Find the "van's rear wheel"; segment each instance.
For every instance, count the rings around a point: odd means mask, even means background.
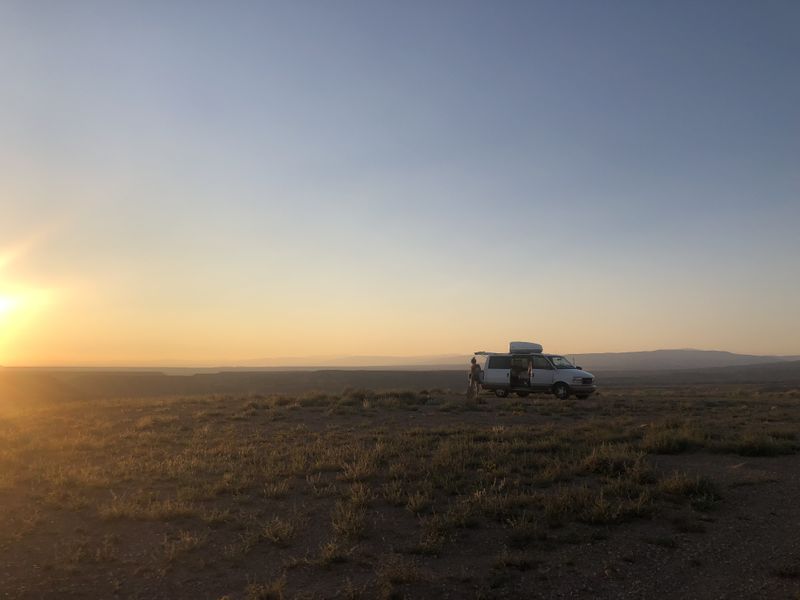
[[[507,390],[503,389],[496,389],[495,391],[495,395],[500,398],[506,398],[508,394]]]
[[[563,400],[568,398],[569,394],[569,387],[564,383],[560,382],[553,385],[553,392],[556,397]]]

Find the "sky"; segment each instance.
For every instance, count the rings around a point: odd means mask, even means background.
[[[304,356],[427,355],[505,349],[509,340],[540,341],[548,351],[570,353],[688,347],[760,354],[800,354],[800,3],[790,1],[486,1],[86,2],[0,0],[0,365],[221,364]]]

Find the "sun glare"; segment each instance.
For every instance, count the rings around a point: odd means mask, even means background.
[[[0,296],[0,319],[2,319],[8,315],[12,311],[17,307],[18,303],[18,299],[12,297],[6,296]]]

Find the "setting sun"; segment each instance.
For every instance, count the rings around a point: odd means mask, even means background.
[[[19,303],[18,299],[13,297],[5,296],[0,296],[0,320],[3,319],[17,307]]]
[[[54,296],[54,290],[43,288],[21,288],[16,287],[5,289],[0,295],[0,364],[7,365],[9,361],[15,360],[20,349],[27,352],[28,344],[42,344],[36,334],[43,326],[49,331],[52,327],[47,320],[48,309],[52,304],[51,300]]]

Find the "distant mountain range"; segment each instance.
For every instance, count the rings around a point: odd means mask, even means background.
[[[657,370],[700,369],[761,364],[800,360],[800,356],[771,356],[738,354],[722,351],[715,351],[688,349],[675,349],[635,352],[575,354],[574,358],[575,362],[588,370]],[[571,359],[574,355],[568,355]]]
[[[626,370],[660,370],[697,369],[773,363],[785,361],[800,360],[800,356],[756,355],[739,354],[722,351],[687,349],[666,349],[662,350],[631,352],[567,354],[565,355],[587,370],[609,371]],[[269,365],[269,369],[282,368],[297,368],[303,365],[330,368],[346,368],[436,370],[442,369],[465,368],[472,355],[440,355],[404,357],[394,356],[361,356],[292,358],[255,361],[247,361],[236,367],[243,368]]]
[[[285,371],[331,369],[344,370],[408,370],[421,371],[466,369],[472,355],[447,354],[423,356],[340,356],[292,357],[238,361],[232,364],[206,365],[176,364],[171,362],[142,364],[133,366],[123,365],[96,367],[87,366],[73,367],[47,367],[48,370],[83,371],[87,370],[110,371],[145,371],[178,374],[247,371]],[[786,362],[800,360],[800,356],[760,355],[740,354],[722,351],[687,349],[665,349],[651,351],[600,353],[564,354],[576,364],[590,371],[665,371],[685,369],[703,369]]]

